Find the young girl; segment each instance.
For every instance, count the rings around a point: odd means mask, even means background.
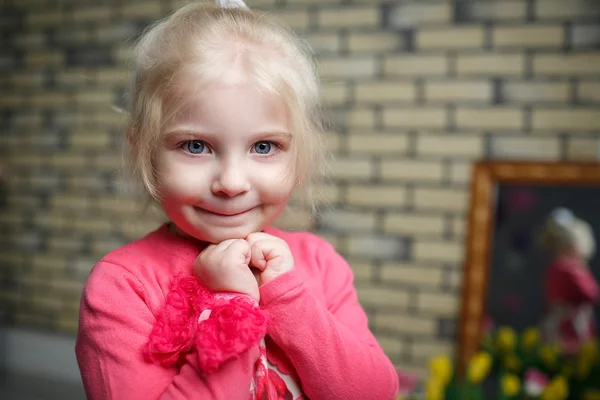
[[[584,221],[574,216],[572,212],[563,208],[553,210],[546,223],[542,239],[547,251],[551,253],[551,261],[546,273],[545,282],[546,313],[543,322],[543,329],[546,339],[559,347],[562,352],[569,355],[576,355],[581,345],[587,341],[594,338],[596,334],[594,307],[600,297],[600,290],[596,281],[588,266],[588,262],[595,250],[595,243],[591,227]]]
[[[270,399],[383,400],[394,399],[398,392],[398,376],[368,327],[367,318],[357,299],[350,267],[327,242],[310,233],[288,233],[270,227],[285,207],[294,189],[309,186],[323,157],[316,69],[309,54],[292,32],[264,14],[248,10],[241,2],[228,7],[197,3],[186,6],[146,31],[135,52],[135,78],[127,137],[127,157],[150,196],[162,207],[170,222],[145,237],[108,254],[92,270],[82,296],[76,353],[88,399],[220,399],[227,400]]]

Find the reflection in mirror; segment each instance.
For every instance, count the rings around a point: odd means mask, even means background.
[[[559,346],[563,353],[575,354],[581,345],[592,336],[599,317],[598,308],[594,307],[598,298],[598,280],[600,276],[600,258],[595,252],[594,232],[600,232],[600,211],[597,206],[600,199],[600,186],[557,186],[498,184],[495,194],[490,266],[486,307],[488,322],[496,326],[510,326],[518,333],[532,326],[538,327],[544,339]]]

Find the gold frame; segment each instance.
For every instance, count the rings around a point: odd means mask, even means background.
[[[458,332],[458,340],[457,357],[459,373],[463,373],[469,361],[478,349],[481,339],[482,320],[487,296],[491,240],[493,229],[493,215],[494,209],[493,198],[495,186],[502,184],[565,185],[600,185],[600,164],[589,162],[538,162],[516,161],[482,161],[474,164],[471,185],[470,202],[464,270],[462,284],[462,294]]]

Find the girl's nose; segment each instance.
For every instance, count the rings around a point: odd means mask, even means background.
[[[248,171],[245,171],[241,165],[230,164],[226,165],[224,164],[220,166],[220,171],[213,183],[211,189],[215,195],[230,197],[234,197],[247,192],[250,190],[250,183],[248,179]]]

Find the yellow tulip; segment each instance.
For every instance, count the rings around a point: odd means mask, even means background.
[[[584,391],[582,400],[600,400],[600,390],[596,389],[588,389]]]
[[[429,368],[431,373],[432,378],[433,378],[440,382],[445,386],[448,384],[452,377],[453,370],[452,363],[449,357],[445,356],[440,356],[433,358],[430,362]]]
[[[484,352],[478,352],[469,363],[468,368],[467,374],[468,380],[474,383],[478,383],[482,381],[487,375],[491,367],[492,362],[492,358],[488,353]]]
[[[510,352],[514,349],[516,342],[516,333],[512,328],[508,327],[500,327],[497,332],[496,339],[496,344],[499,350],[506,352]]]
[[[539,341],[540,335],[540,331],[536,328],[530,327],[523,332],[521,339],[522,345],[524,349],[528,350],[535,346]]]
[[[512,374],[508,374],[503,376],[501,382],[502,391],[505,396],[511,397],[516,395],[520,390],[520,380],[516,375]]]
[[[444,384],[438,380],[434,378],[429,380],[426,385],[425,392],[426,390],[426,400],[444,400]]]
[[[550,345],[544,345],[540,350],[540,356],[547,367],[554,367],[557,363],[559,352],[556,346]]]
[[[590,364],[594,364],[597,360],[599,351],[597,339],[593,338],[583,343],[579,351],[578,356],[579,360],[584,360]]]
[[[552,380],[544,389],[541,395],[541,400],[565,400],[568,396],[568,385],[566,379],[562,376],[558,376]]]

